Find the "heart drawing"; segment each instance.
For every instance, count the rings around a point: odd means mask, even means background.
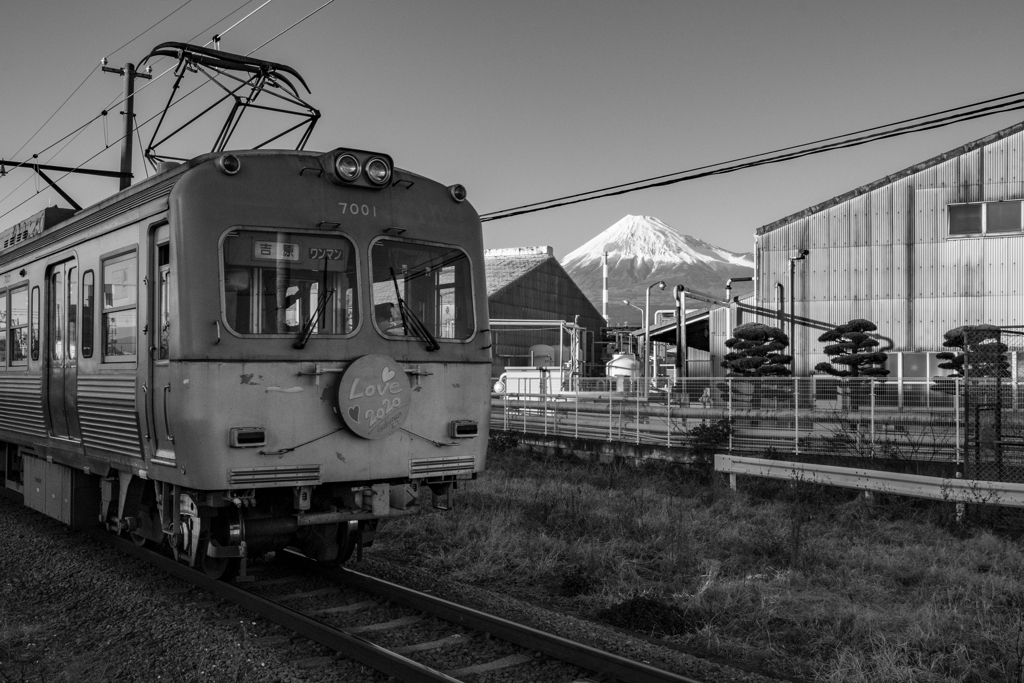
[[[389,367],[385,366],[381,373],[381,378],[382,382],[388,382],[395,376],[395,372],[390,369]]]
[[[358,405],[356,405],[351,407],[348,411],[348,415],[354,422],[358,423],[360,416],[360,409]]]

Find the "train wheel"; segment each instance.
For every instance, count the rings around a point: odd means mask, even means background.
[[[136,546],[143,548],[152,549],[156,547],[156,544],[149,539],[137,532],[134,531],[129,533],[131,539]]]
[[[204,541],[199,549],[201,554],[200,567],[207,576],[215,580],[230,580],[238,573],[240,562],[238,558],[216,558],[210,557],[207,553],[208,543]]]

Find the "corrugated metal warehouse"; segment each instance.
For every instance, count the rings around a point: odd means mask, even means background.
[[[594,342],[605,322],[600,313],[577,286],[554,257],[552,248],[547,246],[485,250],[485,262],[490,319],[561,321],[577,324],[586,330],[581,337],[585,363],[593,359]],[[500,374],[506,366],[530,366],[530,347],[539,343],[556,347],[570,341],[555,324],[548,329],[493,325],[494,352],[494,375]]]
[[[936,358],[946,331],[965,324],[1024,325],[1024,122],[757,229],[755,306],[789,312],[792,295],[796,315],[836,325],[857,317],[873,321],[889,357],[890,377],[921,378],[943,374]],[[797,323],[795,337],[795,375],[808,375],[818,361],[827,360],[817,339],[821,331]],[[718,310],[711,325],[711,351],[718,361],[725,354],[726,315]],[[804,260],[794,261],[793,289],[790,293],[790,259],[802,249],[809,252]]]

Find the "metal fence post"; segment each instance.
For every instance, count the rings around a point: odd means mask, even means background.
[[[609,402],[608,425],[608,440],[610,443],[613,439],[612,422],[613,415],[612,400],[612,394],[613,393],[609,392]]]
[[[799,378],[794,377],[794,401],[793,405],[794,411],[794,451],[796,455],[799,455]]]
[[[963,454],[961,436],[961,419],[960,400],[961,378],[954,378],[954,417],[956,434],[955,441],[955,457],[958,470],[962,469],[963,461]]]
[[[548,420],[548,412],[547,401],[548,391],[547,391],[549,382],[545,379],[545,371],[541,370],[541,379],[542,383],[541,388],[542,395],[543,425],[543,432],[545,436],[548,434],[548,428],[547,424]]]
[[[870,393],[870,453],[873,458],[875,454],[875,382],[874,378],[869,379]]]
[[[579,417],[578,413],[579,397],[579,383],[577,382],[575,386],[574,421],[574,437],[578,439],[579,437],[579,427],[578,423]]]
[[[729,430],[729,437],[728,446],[730,454],[733,450],[733,433],[735,429],[735,425],[733,421],[733,412],[732,408],[733,400],[733,395],[732,378],[727,378],[728,404],[728,418],[730,427]]]
[[[667,447],[671,448],[671,410],[672,406],[671,399],[671,386],[667,392],[666,424],[667,442]]]
[[[636,410],[635,414],[636,434],[636,444],[640,444],[639,433],[639,426],[640,418],[639,414],[640,394],[641,393],[637,392],[636,399]],[[645,377],[645,388],[647,387]]]

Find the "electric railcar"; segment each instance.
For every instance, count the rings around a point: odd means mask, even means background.
[[[422,503],[448,508],[457,482],[474,478],[485,469],[491,361],[480,220],[460,185],[448,187],[394,167],[389,155],[338,148],[330,152],[255,151],[209,154],[186,161],[78,213],[50,208],[0,235],[0,463],[5,490],[21,494],[26,505],[71,524],[101,523],[142,543],[168,544],[177,558],[218,577],[234,572],[246,557],[289,546],[321,561],[342,562],[372,541],[378,520],[418,512]]]

